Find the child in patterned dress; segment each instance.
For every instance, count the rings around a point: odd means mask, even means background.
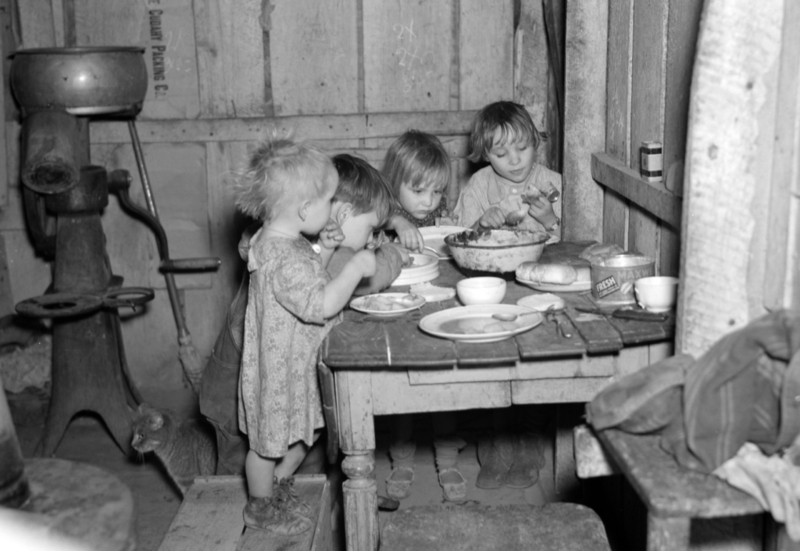
[[[394,194],[397,206],[388,226],[395,230],[401,243],[408,249],[421,251],[424,245],[422,236],[418,228],[436,225],[437,219],[448,214],[444,195],[451,178],[450,159],[440,140],[433,135],[410,129],[399,137],[390,147],[385,158],[382,172]],[[457,420],[455,412],[433,412],[432,417],[435,459],[439,482],[448,501],[459,501],[466,497],[466,481],[458,469],[457,463],[458,453],[467,443],[456,434]],[[386,481],[386,494],[395,499],[405,499],[410,493],[414,477],[414,458],[416,450],[416,442],[413,436],[413,417],[409,415],[395,415],[389,454],[392,462],[392,470]]]
[[[337,315],[347,303],[359,282],[375,273],[375,256],[371,250],[357,251],[336,277],[328,276],[320,253],[306,237],[318,236],[323,249],[334,249],[342,239],[340,227],[329,220],[338,181],[337,171],[327,155],[315,147],[288,139],[275,137],[255,150],[247,169],[237,180],[235,187],[237,207],[246,214],[264,221],[251,240],[247,268],[250,274],[239,391],[239,428],[248,435],[250,449],[244,462],[249,496],[243,515],[246,526],[286,535],[297,535],[312,527],[309,505],[299,501],[291,486],[292,476],[319,435],[324,424],[317,372],[318,349]]]

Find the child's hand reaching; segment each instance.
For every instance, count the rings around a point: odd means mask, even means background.
[[[551,203],[542,193],[529,199],[529,205],[528,214],[536,220],[546,228],[552,227],[556,222],[558,220],[555,214]]]
[[[331,219],[328,222],[319,235],[319,242],[322,247],[331,250],[336,248],[342,242],[345,237],[338,223]]]
[[[393,222],[393,226],[396,233],[401,244],[409,250],[421,253],[424,247],[424,241],[421,232],[411,222],[400,216],[395,216]]]
[[[494,229],[499,228],[505,225],[505,213],[498,207],[491,207],[485,211],[478,222],[480,226]]]

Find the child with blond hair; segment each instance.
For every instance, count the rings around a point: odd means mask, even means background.
[[[343,238],[338,225],[329,221],[338,181],[337,171],[327,155],[315,147],[285,138],[274,137],[256,149],[247,168],[235,181],[236,204],[242,212],[262,221],[264,225],[251,237],[247,266],[250,278],[246,311],[239,393],[239,428],[248,435],[249,449],[244,463],[249,497],[243,515],[246,526],[286,535],[300,534],[311,528],[310,507],[299,500],[292,487],[293,475],[324,427],[323,413],[316,368],[319,346],[331,327],[333,320],[348,302],[359,281],[375,273],[375,255],[370,250],[357,251],[335,278],[328,275],[320,249],[313,246],[309,239],[317,236],[322,249],[333,250]]]
[[[484,161],[490,164],[475,173],[461,192],[454,213],[459,225],[469,227],[479,225],[486,228],[498,228],[509,225],[507,218],[508,213],[521,213],[521,221],[511,224],[520,229],[549,232],[553,242],[560,239],[560,220],[556,214],[550,199],[560,194],[562,183],[561,175],[537,163],[536,151],[541,139],[540,135],[527,110],[521,105],[508,101],[498,101],[483,108],[475,115],[470,136],[470,161]]]
[[[477,171],[461,192],[454,211],[458,225],[469,227],[499,228],[506,227],[549,233],[549,242],[560,241],[560,221],[551,203],[561,194],[562,176],[537,163],[536,149],[542,139],[527,110],[521,105],[508,101],[498,101],[484,107],[474,117],[470,137],[470,161],[486,161],[489,165]],[[525,488],[537,482],[540,469],[545,466],[544,445],[546,437],[545,431],[550,415],[547,406],[527,406],[494,410],[492,435],[478,441],[478,456],[481,467],[475,486],[484,489],[495,489],[500,487]],[[508,219],[509,213],[519,213],[519,220]]]
[[[388,227],[395,230],[401,243],[408,249],[420,251],[424,248],[423,238],[418,228],[436,225],[439,218],[447,215],[445,192],[451,180],[450,159],[440,140],[433,135],[415,130],[409,130],[399,137],[390,147],[385,158],[382,172],[394,194],[396,207]],[[458,469],[457,460],[459,452],[467,443],[456,434],[457,421],[455,412],[434,412],[432,416],[435,460],[439,481],[446,499],[453,502],[466,498],[466,480]],[[386,481],[386,491],[390,498],[405,499],[410,493],[414,477],[414,460],[416,449],[416,441],[413,434],[413,417],[409,415],[397,415],[394,420],[392,440],[389,451],[392,464],[392,471]]]

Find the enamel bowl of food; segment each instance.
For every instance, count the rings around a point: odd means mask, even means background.
[[[490,230],[468,231],[449,235],[444,239],[452,254],[453,258],[460,268],[472,270],[494,272],[513,272],[522,262],[535,261],[541,257],[545,244],[549,238],[548,233],[523,230],[505,230],[494,229]]]
[[[577,265],[549,263],[524,262],[515,269],[515,275],[518,282],[540,291],[553,292],[571,292],[588,291],[591,287],[591,268],[587,265]]]
[[[423,297],[409,293],[380,293],[354,298],[350,303],[351,308],[357,311],[377,316],[388,316],[402,314],[419,308],[426,302]]]
[[[504,298],[506,291],[506,281],[498,277],[475,277],[461,280],[456,283],[456,290],[460,301],[465,305],[488,304],[499,304]]]
[[[438,264],[440,258],[430,253],[425,253],[421,254],[415,253],[410,253],[411,264],[403,268],[398,276],[391,284],[391,286],[401,286],[414,284],[429,281],[438,277],[439,273]]]

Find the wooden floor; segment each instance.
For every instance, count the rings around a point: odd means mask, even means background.
[[[181,497],[154,457],[127,457],[117,448],[101,421],[90,415],[75,417],[56,451],[56,457],[93,464],[114,473],[132,489],[136,503],[137,513],[136,525],[138,546],[139,551],[157,551],[181,503]],[[540,482],[525,490],[505,488],[491,491],[475,488],[474,483],[480,468],[476,453],[477,434],[466,429],[463,435],[469,443],[459,456],[460,469],[468,481],[468,500],[488,505],[517,504],[541,505],[554,500],[552,480],[552,454],[548,453],[548,464],[541,473]],[[415,480],[411,496],[401,503],[401,510],[411,506],[442,504],[443,498],[436,475],[430,438],[424,434],[427,421],[422,416],[415,423],[422,428],[417,455]],[[376,476],[379,494],[385,495],[385,480],[391,471],[386,451],[389,418],[381,417],[376,420],[378,431],[378,449],[376,453]],[[42,420],[28,414],[22,422],[17,422],[17,432],[25,457],[31,457],[42,431]],[[192,409],[192,395],[152,396],[145,392],[145,397],[156,405],[169,403],[171,408]],[[341,540],[334,525],[334,548],[341,548]],[[468,417],[481,418],[481,412],[463,412]],[[391,514],[381,512],[381,523],[384,524]],[[14,415],[15,421],[22,416]],[[332,493],[339,493],[332,487]]]

